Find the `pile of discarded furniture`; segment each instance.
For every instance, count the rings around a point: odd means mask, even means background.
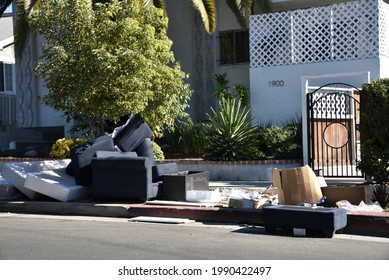
[[[151,140],[152,132],[150,128],[140,115],[130,115],[126,123],[116,128],[112,133],[101,136],[71,149],[71,158],[63,160],[51,160],[31,162],[21,162],[7,163],[3,166],[1,176],[8,182],[30,199],[38,199],[42,196],[50,197],[63,202],[80,199],[89,196],[96,200],[103,199],[138,199],[144,201],[151,199],[162,197],[162,179],[164,175],[180,174],[176,163],[166,163],[156,164],[154,157]]]
[[[200,200],[197,195],[212,195],[218,193],[209,191],[209,177],[207,171],[180,171],[176,163],[155,163],[151,140],[152,132],[150,128],[140,115],[130,115],[125,124],[115,128],[113,132],[84,143],[71,149],[70,159],[37,161],[33,162],[14,162],[6,163],[2,168],[0,179],[0,185],[7,187],[0,189],[0,198],[5,190],[11,198],[14,188],[27,197],[33,200],[47,197],[64,202],[89,198],[96,200],[116,199],[121,200],[135,199],[143,201],[158,199],[162,199],[170,201],[186,201],[190,195]],[[278,228],[292,228],[298,230],[319,230],[329,237],[346,226],[347,222],[346,210],[342,208],[325,207],[321,206],[325,200],[318,178],[309,166],[298,167],[298,168],[279,170],[273,169],[273,186],[277,188],[277,195],[278,203],[265,202],[263,206],[263,223],[267,232],[274,232]],[[243,202],[238,199],[235,204]],[[206,200],[210,198],[205,196]]]

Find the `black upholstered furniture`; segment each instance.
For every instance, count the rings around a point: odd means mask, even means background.
[[[152,167],[151,162],[148,157],[128,156],[122,154],[124,153],[116,152],[115,154],[109,155],[110,154],[99,155],[92,160],[93,178],[92,197],[96,199],[139,199],[144,201],[158,196],[159,186],[159,182],[153,183],[152,180]]]
[[[86,142],[71,149],[71,163],[67,170],[68,174],[75,176],[76,184],[79,185],[88,186],[92,184],[92,170],[91,163],[92,159],[97,151],[115,151],[114,143],[112,137],[108,135],[104,135],[92,140]]]
[[[149,138],[152,136],[152,132],[150,128],[147,124],[142,118],[139,114],[135,115],[130,115],[127,122],[122,126],[115,129],[112,135],[115,145],[122,151],[133,151],[142,143],[145,138]]]
[[[178,172],[178,167],[176,163],[170,163],[153,165],[152,160],[148,157],[139,155],[135,152],[97,152],[96,155],[92,160],[93,178],[92,197],[99,200],[104,199],[139,199],[144,201],[162,196],[163,188],[161,180],[163,175],[170,174]],[[151,155],[153,155],[151,150]]]
[[[303,206],[287,205],[271,205],[263,207],[263,223],[267,232],[275,232],[277,228],[301,228],[311,230],[317,230],[322,232],[327,237],[332,237],[336,230],[339,230],[345,227],[347,223],[347,217],[346,210],[342,208],[337,208],[319,207],[315,208]]]
[[[92,197],[96,199],[137,199],[146,200],[159,197],[162,193],[162,185],[161,181],[163,175],[175,173],[179,171],[176,163],[159,164],[155,164],[151,139],[152,131],[140,115],[130,115],[126,123],[115,129],[112,135],[105,135],[80,145],[71,150],[71,164],[67,167],[68,174],[75,176],[77,184],[84,185],[92,185]]]

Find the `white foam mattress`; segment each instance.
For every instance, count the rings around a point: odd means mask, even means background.
[[[6,163],[2,168],[1,175],[5,180],[9,182],[30,199],[35,199],[40,197],[41,195],[40,193],[25,187],[25,181],[28,173],[34,173],[53,170],[66,168],[66,166],[70,163],[70,159],[66,159],[64,160],[52,160],[29,162],[20,162]]]
[[[32,191],[43,194],[47,196],[63,202],[66,202],[79,199],[86,195],[88,189],[84,186],[76,185],[75,178],[66,174],[66,168],[62,168],[53,170],[30,173],[27,174],[25,182],[24,187]]]
[[[18,198],[23,196],[22,195],[21,192],[16,188],[9,182],[6,180],[0,175],[0,200],[10,200]]]

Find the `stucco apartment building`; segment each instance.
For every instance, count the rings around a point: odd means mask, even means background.
[[[184,71],[190,74],[190,83],[194,91],[189,112],[194,120],[204,120],[210,107],[216,104],[214,96],[214,80],[215,74],[227,73],[231,85],[236,83],[245,85],[250,89],[252,117],[255,122],[272,122],[278,124],[300,115],[307,126],[307,113],[306,96],[308,92],[330,83],[345,83],[356,89],[360,88],[362,84],[371,80],[389,76],[389,0],[309,0],[273,0],[273,12],[268,14],[255,13],[250,17],[249,30],[242,30],[225,1],[216,1],[217,19],[217,30],[212,34],[207,34],[204,30],[200,19],[189,1],[166,0],[169,25],[168,33],[173,42],[172,50]],[[32,68],[39,54],[39,38],[32,36],[29,45],[25,50],[22,58],[16,60],[16,80],[14,93],[16,97],[16,125],[20,128],[48,128],[63,129],[64,134],[70,128],[61,112],[56,112],[40,103],[39,98],[46,93],[43,83],[34,77]],[[306,136],[310,133],[305,129]],[[303,143],[308,147],[308,142]]]

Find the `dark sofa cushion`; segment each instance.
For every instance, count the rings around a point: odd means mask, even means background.
[[[152,132],[150,128],[147,124],[142,118],[139,114],[135,115],[131,115],[127,123],[115,131],[112,137],[114,139],[114,143],[123,151],[127,152],[132,151],[146,138],[150,138],[152,136]]]
[[[178,166],[176,162],[172,162],[168,163],[164,163],[155,165],[152,167],[152,178],[153,182],[157,182],[162,180],[163,176],[163,175],[167,175],[174,174],[179,172],[179,170]]]
[[[144,157],[148,157],[149,158],[152,165],[154,165],[155,161],[154,159],[154,155],[152,147],[152,143],[150,138],[145,138],[135,149],[134,151],[136,152],[138,156]]]
[[[93,176],[92,172],[91,163],[92,159],[97,151],[115,151],[113,140],[109,135],[104,135],[92,140],[86,142],[75,147],[71,149],[71,165],[73,169],[73,174],[75,178],[77,185],[81,185],[88,186],[92,184],[92,180]]]
[[[95,155],[95,157],[99,158],[116,157],[136,157],[138,156],[136,152],[121,152],[113,151],[115,152],[109,151],[97,151]]]

